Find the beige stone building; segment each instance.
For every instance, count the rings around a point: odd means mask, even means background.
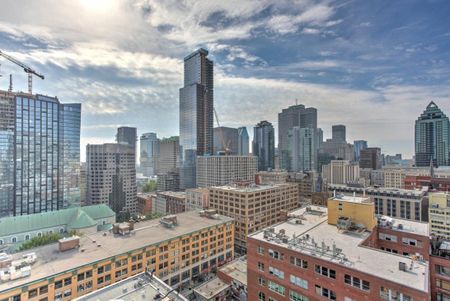
[[[328,164],[322,166],[322,176],[324,180],[328,184],[345,184],[358,181],[360,177],[360,169],[358,165],[351,162],[347,160],[333,160]]]
[[[246,239],[249,234],[282,221],[286,219],[286,213],[299,207],[298,192],[298,185],[295,183],[285,183],[287,184],[265,185],[231,186],[212,187],[209,189],[210,193],[210,208],[216,209],[218,213],[235,219],[236,227],[235,244],[237,253],[245,253],[246,249]]]

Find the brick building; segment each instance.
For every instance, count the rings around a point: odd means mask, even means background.
[[[186,192],[180,192],[166,191],[164,192],[157,192],[157,193],[153,208],[153,213],[168,214],[177,214],[186,211]]]

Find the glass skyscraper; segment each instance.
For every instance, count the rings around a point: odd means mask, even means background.
[[[238,130],[238,155],[249,155],[249,136],[246,127],[239,127]]]
[[[421,167],[430,166],[431,162],[434,166],[446,166],[450,165],[450,123],[449,119],[434,102],[430,102],[426,109],[415,122],[415,154],[416,166]]]
[[[149,177],[156,175],[158,155],[159,155],[159,140],[156,133],[143,133],[140,138],[140,168],[144,176]]]
[[[292,171],[298,172],[309,171],[317,171],[318,141],[319,129],[308,128],[294,127],[289,130],[288,139],[288,147],[290,156],[292,159],[291,163],[291,167]]]
[[[57,98],[40,95],[33,95],[22,93],[14,93],[0,92],[1,98],[0,113],[2,117],[0,132],[0,156],[2,160],[0,167],[0,193],[2,197],[0,201],[0,216],[21,215],[61,209],[70,205],[79,203],[80,195],[78,182],[79,178],[79,158],[80,122],[81,104],[61,104]]]
[[[213,153],[213,107],[214,103],[213,84],[213,62],[207,58],[208,51],[204,49],[199,49],[186,57],[184,60],[184,87],[180,89],[180,168],[180,184],[182,189],[196,187],[196,157]]]
[[[363,140],[355,140],[354,143],[354,153],[355,161],[359,161],[360,159],[360,154],[362,150],[367,149],[368,145],[367,141]]]
[[[263,171],[275,168],[275,150],[274,129],[271,123],[267,121],[262,121],[254,127],[253,148],[253,155],[258,157],[258,170]]]

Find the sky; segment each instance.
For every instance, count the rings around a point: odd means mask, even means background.
[[[385,154],[402,153],[406,158],[414,154],[414,121],[432,99],[448,116],[450,112],[450,2],[446,0],[379,0],[375,1],[317,0],[229,0],[225,1],[75,0],[0,0],[0,49],[30,65],[45,76],[45,81],[35,77],[33,83],[34,92],[58,97],[61,102],[82,102],[81,157],[84,161],[86,144],[112,142],[118,126],[136,126],[139,134],[155,131],[159,137],[178,135],[179,88],[183,85],[183,57],[200,47],[208,49],[215,66],[215,106],[222,126],[247,126],[251,137],[254,125],[263,119],[273,123],[277,132],[278,114],[282,109],[297,103],[318,108],[318,126],[323,129],[325,138],[330,137],[332,124],[346,124],[348,141],[364,139],[372,146],[379,146]],[[19,68],[0,57],[0,89],[7,90],[9,83],[9,74],[13,74],[14,90],[27,91],[26,74]]]

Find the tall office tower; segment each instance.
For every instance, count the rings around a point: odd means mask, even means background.
[[[253,146],[253,155],[258,156],[258,170],[266,170],[275,168],[275,150],[274,129],[271,123],[267,121],[262,121],[254,127]]]
[[[238,155],[242,156],[245,155],[249,155],[249,136],[246,127],[239,127],[238,130]]]
[[[449,119],[439,108],[434,102],[430,102],[426,109],[415,122],[415,154],[416,166],[420,167],[425,166],[430,166],[431,160],[434,166],[446,166],[450,165],[450,123]]]
[[[346,142],[346,129],[345,125],[333,125],[332,128],[332,140],[336,141],[336,142],[340,141],[341,142]]]
[[[177,161],[179,157],[179,152],[180,148],[179,143],[179,136],[173,136],[169,138],[164,138],[159,141],[159,154],[157,162],[157,175],[164,174],[171,172],[178,172],[177,165]]]
[[[234,128],[226,127],[217,127],[213,129],[213,142],[214,140],[213,154],[216,155],[220,153],[225,153],[225,150],[228,149],[230,155],[238,155],[238,129]]]
[[[228,155],[226,156],[202,156],[197,158],[197,168],[196,172],[197,176],[197,184],[199,187],[206,188],[212,186],[229,185],[238,181],[253,182],[257,171],[257,157],[253,156],[240,156]]]
[[[278,128],[279,136],[278,134],[279,140],[278,149],[279,153],[280,169],[291,170],[291,161],[292,159],[288,149],[288,133],[290,129],[296,126],[303,128],[310,128],[317,129],[317,110],[314,108],[307,108],[303,105],[295,105],[282,110],[282,112],[278,114],[279,130]]]
[[[381,169],[382,165],[381,162],[381,149],[377,147],[371,147],[365,149],[361,151],[359,164],[360,168],[367,168],[375,170],[377,169]]]
[[[80,104],[61,104],[57,98],[23,93],[12,93],[0,90],[0,216],[22,215],[62,209],[66,206],[79,203],[80,195],[78,183],[79,173]]]
[[[317,157],[318,153],[317,142],[317,129],[307,128],[301,128],[297,126],[290,129],[288,137],[288,148],[291,159],[291,170],[297,172],[317,170]]]
[[[367,148],[368,146],[367,141],[363,140],[355,140],[354,143],[354,157],[355,161],[359,161],[360,159],[360,154],[362,150]]]
[[[116,139],[117,143],[122,144],[126,144],[132,146],[136,155],[136,152],[137,130],[135,127],[129,127],[123,126],[125,127],[119,127],[117,130]]]
[[[184,58],[184,87],[179,90],[180,106],[180,182],[182,189],[196,187],[196,177],[195,173],[196,167],[196,157],[213,153],[213,107],[214,103],[213,62],[207,58],[208,51],[204,49],[199,49]]]
[[[86,149],[87,171],[87,204],[108,204],[112,210],[118,214],[125,213],[136,213],[136,208],[137,188],[136,181],[135,150],[132,145],[115,143],[108,143],[96,145],[87,145]]]
[[[158,157],[159,155],[159,140],[156,133],[143,133],[140,138],[140,167],[142,172],[144,176],[149,177],[156,175]]]
[[[82,182],[80,166],[80,132],[81,110],[81,104],[75,103],[70,104],[63,104],[61,107],[61,112],[60,117],[63,125],[62,130],[62,158],[63,178],[62,183],[64,208],[80,206],[81,204],[81,193],[80,186]]]

